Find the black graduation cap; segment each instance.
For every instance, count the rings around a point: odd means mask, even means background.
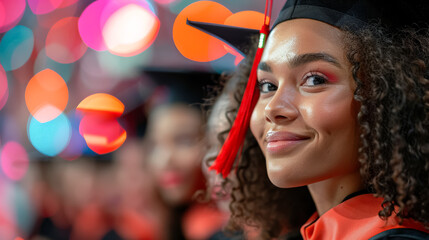
[[[219,73],[204,71],[185,69],[147,68],[146,67],[143,71],[143,75],[150,78],[158,87],[165,87],[168,91],[168,95],[166,101],[168,103],[181,103],[193,105],[203,104],[208,96],[209,87],[217,84],[220,77]]]
[[[279,23],[290,19],[305,18],[317,20],[342,28],[347,27],[353,30],[359,29],[369,23],[380,23],[388,29],[393,30],[406,26],[417,26],[427,25],[429,18],[428,12],[429,8],[429,1],[425,0],[343,0],[339,1],[325,0],[288,0],[281,11],[273,26],[274,27]]]
[[[387,29],[394,30],[405,26],[418,27],[426,27],[429,22],[429,0],[343,0],[339,1],[327,0],[287,0],[273,25],[272,29],[278,24],[288,20],[302,18],[318,20],[341,28],[347,28],[353,30],[357,30],[370,23],[380,23]],[[187,24],[218,38],[238,50],[243,54],[253,36],[259,33],[253,29],[239,28],[225,25],[209,23],[196,22],[189,19]]]
[[[199,22],[195,21],[190,21],[188,18],[187,24],[191,26],[209,34],[225,42],[232,47],[243,56],[245,56],[247,51],[248,51],[249,43],[253,37],[259,35],[259,30],[232,26],[212,23]]]

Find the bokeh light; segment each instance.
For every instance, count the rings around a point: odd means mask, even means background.
[[[28,4],[32,12],[37,15],[40,14],[45,14],[51,12],[61,6],[63,0],[28,0]]]
[[[87,46],[83,42],[79,34],[78,29],[78,17],[68,17],[62,19],[53,25],[49,31],[46,40],[46,53],[49,57],[58,62],[63,64],[72,63],[78,60],[83,56],[87,49]]]
[[[114,151],[122,145],[126,139],[126,132],[119,123],[116,118],[111,115],[104,112],[94,113],[85,114],[80,123],[79,132],[84,138],[89,148],[98,154],[105,154]]]
[[[18,25],[10,30],[5,34],[1,40],[0,45],[0,61],[6,71],[14,70],[20,67],[26,63],[30,57],[33,50],[34,44],[34,39],[33,32],[28,28],[24,26]]]
[[[121,8],[111,15],[104,25],[102,33],[105,42],[109,52],[119,56],[128,57],[136,55],[142,52],[152,44],[158,34],[160,23],[156,15],[147,9],[135,4],[130,4]]]
[[[101,51],[108,50],[104,39],[103,38],[103,30],[107,22],[112,22],[108,25],[123,23],[123,28],[134,30],[133,34],[141,32],[141,29],[151,29],[147,22],[141,22],[142,16],[139,16],[135,19],[129,20],[130,16],[125,16],[126,20],[120,16],[110,20],[113,15],[123,15],[120,13],[115,13],[118,11],[123,12],[122,8],[129,6],[138,6],[152,13],[151,19],[155,18],[159,22],[156,16],[156,10],[150,1],[140,0],[100,0],[94,2],[87,6],[80,16],[78,26],[81,37],[85,44],[89,47],[97,51]],[[116,31],[117,29],[110,27],[104,31]],[[119,29],[119,31],[124,31],[124,29]],[[130,37],[129,32],[127,37]],[[147,13],[143,14],[147,16]],[[113,32],[108,34],[114,34]],[[112,42],[112,39],[108,40]]]
[[[173,39],[177,49],[178,49],[183,56],[191,60],[201,62],[206,62],[214,60],[224,56],[227,52],[222,41],[186,24],[187,20],[212,23],[223,24],[228,17],[232,15],[232,12],[222,5],[218,3],[209,1],[199,1],[201,2],[196,2],[183,9],[177,17],[173,26]]]
[[[103,41],[102,34],[102,27],[100,19],[104,8],[108,1],[102,0],[98,0],[100,1],[95,1],[86,7],[82,13],[79,19],[78,24],[78,28],[81,38],[86,45],[91,48],[98,51],[102,51],[107,50],[107,48]]]
[[[68,101],[68,88],[62,77],[54,71],[50,69],[45,69],[32,77],[28,83],[25,92],[25,101],[28,109],[32,116],[40,122],[44,123],[52,120],[59,116],[64,110]]]
[[[24,13],[25,8],[26,4],[25,0],[0,0],[0,33],[6,32],[7,31],[14,27],[21,19]]]
[[[103,29],[105,24],[113,14],[122,8],[129,5],[136,5],[142,7],[156,15],[157,13],[153,3],[149,1],[145,0],[99,0],[107,3],[104,5],[102,14],[100,20],[102,28],[100,29]]]
[[[246,28],[257,29],[257,30],[261,29],[262,26],[264,21],[264,14],[259,12],[253,11],[242,11],[233,14],[226,19],[224,23],[225,25],[241,27]]]
[[[87,97],[77,106],[77,110],[81,111],[84,115],[79,126],[79,132],[84,138],[89,148],[100,155],[114,151],[122,145],[126,138],[126,132],[119,123],[117,119],[123,112],[125,107],[121,101],[115,97],[111,95],[103,93],[98,93]]]
[[[74,68],[74,63],[69,64],[65,64],[59,63],[53,60],[46,55],[46,53],[45,49],[41,49],[43,50],[40,50],[34,63],[34,74],[36,74],[41,71],[48,68],[54,71],[60,75],[66,83],[69,81],[72,75]]]
[[[5,144],[2,149],[1,154],[1,167],[5,175],[10,179],[16,181],[21,179],[26,173],[28,169],[29,164],[29,160],[28,155],[24,147],[17,142],[11,141]]]
[[[71,125],[66,115],[62,113],[56,118],[48,122],[42,123],[33,117],[30,116],[28,123],[27,129],[27,133],[30,141],[33,146],[41,153],[48,156],[54,156],[60,153],[68,144],[70,140],[71,132]]]
[[[113,117],[117,117],[121,115],[125,108],[124,104],[120,100],[113,96],[109,94],[103,93],[97,93],[87,97],[79,103],[76,109],[84,113],[93,113],[104,112],[113,115]]]
[[[7,77],[6,73],[1,64],[0,65],[0,110],[3,108],[7,101],[9,93],[9,91]]]

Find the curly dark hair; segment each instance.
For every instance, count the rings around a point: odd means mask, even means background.
[[[359,155],[359,161],[361,165],[361,174],[365,182],[365,187],[384,199],[379,215],[383,220],[394,214],[401,219],[410,218],[429,226],[429,136],[428,132],[429,102],[429,32],[427,28],[418,30],[411,28],[400,30],[394,32],[385,30],[378,24],[372,24],[359,31],[344,30],[345,53],[352,66],[352,73],[357,86],[354,98],[361,103],[361,108],[358,117],[361,129]],[[260,238],[267,239],[278,237],[283,228],[298,229],[315,209],[307,188],[281,189],[276,187],[268,180],[264,157],[255,139],[249,131],[246,138],[236,171],[236,181],[232,188],[231,217],[228,229],[238,229],[243,223],[257,225],[261,230]],[[226,112],[230,126],[237,113],[249,74],[255,49],[252,50],[232,78],[238,78],[234,94],[235,101]],[[230,129],[227,129],[219,134],[218,139],[223,143]],[[230,180],[226,180],[224,185],[229,185]]]
[[[352,65],[352,72],[357,85],[355,99],[361,103],[361,107],[358,117],[361,128],[359,155],[359,160],[361,164],[361,172],[367,187],[373,190],[377,196],[384,198],[383,206],[378,215],[384,219],[395,213],[400,218],[411,218],[428,226],[429,220],[429,124],[429,33],[427,28],[418,30],[410,28],[394,32],[385,30],[376,24],[357,33],[346,32],[345,36],[346,50],[348,59]]]

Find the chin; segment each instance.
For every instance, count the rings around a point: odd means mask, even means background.
[[[176,191],[173,189],[168,189],[170,190],[166,190],[162,191],[162,195],[166,203],[172,207],[177,206],[184,204],[189,200],[186,195],[178,191]]]
[[[320,177],[321,176],[315,174],[313,175],[306,175],[302,174],[302,171],[297,171],[299,170],[293,171],[280,171],[268,170],[267,172],[270,182],[277,187],[282,188],[292,188],[306,186],[313,183],[324,180],[324,178]]]
[[[289,177],[285,177],[285,173],[277,173],[279,172],[274,173],[270,173],[270,171],[268,171],[268,176],[271,183],[277,187],[282,188],[292,188],[299,187],[307,185],[308,184],[303,183],[302,179],[298,179]]]

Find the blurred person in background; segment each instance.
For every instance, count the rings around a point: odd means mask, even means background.
[[[201,98],[189,96],[202,93],[202,89],[171,87],[175,84],[170,82],[170,88],[176,92],[171,93],[169,101],[153,108],[149,115],[146,139],[149,159],[148,166],[153,176],[162,198],[170,209],[169,219],[165,223],[165,228],[168,232],[167,239],[208,239],[215,231],[221,227],[224,221],[224,215],[220,212],[210,203],[201,203],[195,200],[195,193],[205,187],[205,179],[201,169],[201,165],[206,149],[204,125],[205,125],[201,109],[196,104]],[[177,84],[185,86],[204,86],[204,76],[207,80],[208,76],[203,74],[199,79],[188,73],[176,73],[167,75],[157,74],[157,78],[168,77]],[[181,77],[188,77],[188,85],[183,78],[181,82],[177,81],[177,74]]]
[[[144,141],[140,138],[128,138],[123,146],[114,153],[114,159],[115,175],[119,191],[119,195],[120,199],[118,207],[121,211],[116,225],[119,232],[126,239],[162,239],[164,232],[162,228],[162,224],[165,220],[167,210],[165,205],[160,199],[159,193],[156,191],[155,182],[149,173],[147,159],[144,146]]]
[[[112,154],[106,155],[108,159],[99,160],[97,164],[97,170],[95,176],[94,198],[91,204],[85,208],[76,220],[73,231],[72,240],[86,239],[91,240],[115,239],[120,240],[124,239],[129,240],[141,240],[162,239],[160,225],[163,220],[165,209],[159,200],[154,187],[153,181],[148,174],[144,164],[144,154],[142,144],[142,140],[138,138],[129,138],[125,142],[119,149]]]
[[[73,228],[73,224],[78,215],[90,202],[92,198],[92,194],[94,179],[94,169],[90,159],[83,158],[68,162],[61,159],[54,158],[45,161],[42,165],[41,172],[42,177],[39,182],[36,189],[33,189],[32,196],[34,196],[36,201],[36,206],[38,209],[39,220],[35,223],[30,239],[51,239],[56,240],[69,239]]]
[[[71,238],[73,240],[83,239],[94,240],[100,240],[107,236],[108,236],[112,239],[122,239],[117,232],[114,226],[115,220],[118,214],[119,190],[114,175],[114,171],[111,159],[95,160],[96,162],[96,169],[94,172],[94,186],[92,191],[93,199],[80,213],[75,220],[73,231]]]

